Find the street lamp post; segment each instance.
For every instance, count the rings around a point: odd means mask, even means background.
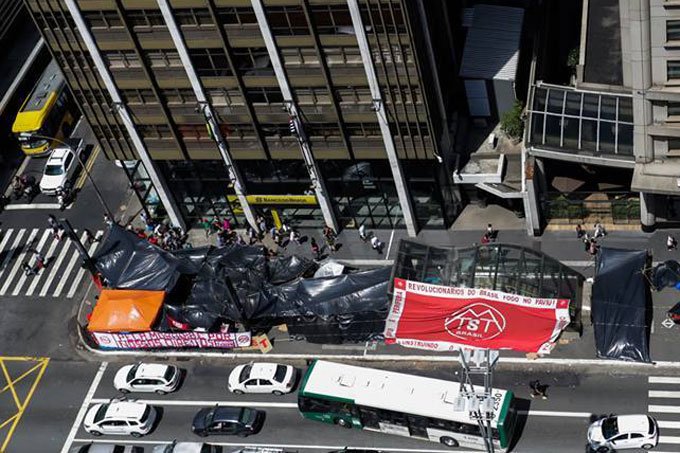
[[[80,154],[77,149],[75,149],[69,144],[61,140],[48,136],[28,132],[24,132],[19,134],[20,137],[25,138],[39,138],[54,141],[67,147],[72,151],[92,185],[99,201],[109,218],[113,220],[114,218],[103,197],[86,166],[82,160]]]

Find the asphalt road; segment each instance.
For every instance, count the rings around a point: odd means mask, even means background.
[[[435,443],[363,431],[347,430],[334,426],[303,419],[295,408],[295,394],[278,397],[270,395],[233,395],[225,390],[226,376],[233,365],[206,364],[198,361],[178,363],[188,373],[180,391],[170,395],[138,394],[129,397],[149,402],[162,410],[162,418],[153,432],[139,441],[127,437],[111,436],[103,440],[144,446],[173,441],[196,441],[201,440],[190,431],[191,420],[196,412],[207,403],[241,404],[264,409],[267,413],[267,419],[261,432],[246,439],[224,436],[209,438],[210,442],[236,446],[253,445],[284,446],[306,452],[318,453],[346,446],[380,449],[388,451],[461,451],[447,448]],[[580,452],[585,450],[585,436],[588,425],[597,415],[613,413],[646,413],[648,378],[644,375],[635,375],[597,372],[581,374],[566,372],[555,373],[498,371],[495,376],[495,386],[512,390],[517,394],[519,410],[529,414],[523,424],[515,452]],[[405,363],[396,364],[380,363],[377,367],[441,378],[456,379],[455,366]],[[113,363],[108,365],[89,403],[108,401],[119,394],[112,387],[113,376],[122,363]],[[531,400],[527,382],[536,378],[549,385],[548,400]],[[89,435],[78,424],[73,446],[102,440]],[[283,403],[284,407],[271,407],[271,403]]]

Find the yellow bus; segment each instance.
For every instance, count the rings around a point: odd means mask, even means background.
[[[25,154],[31,156],[46,155],[53,147],[50,139],[44,137],[50,137],[59,140],[68,139],[78,115],[57,62],[53,60],[47,66],[36,85],[20,109],[12,126],[12,132],[16,135]],[[26,134],[35,134],[35,137],[26,136]]]

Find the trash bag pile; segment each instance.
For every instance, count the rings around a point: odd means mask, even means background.
[[[119,289],[162,290],[167,294],[160,329],[169,330],[181,325],[188,329],[217,330],[224,323],[238,323],[248,330],[263,332],[276,325],[287,324],[290,336],[316,343],[337,343],[363,341],[379,337],[382,333],[388,306],[387,293],[390,267],[347,274],[312,278],[318,267],[314,261],[296,255],[268,258],[263,247],[232,244],[219,248],[207,247],[169,252],[155,246],[117,225],[113,225],[94,259],[95,265],[107,287]]]

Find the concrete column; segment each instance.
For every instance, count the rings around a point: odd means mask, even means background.
[[[537,180],[541,178],[537,174],[538,168],[537,164],[538,160],[530,156],[526,156],[523,171],[524,185],[524,190],[522,194],[526,224],[527,234],[531,236],[539,236],[541,231],[540,195],[539,185]],[[526,153],[526,150],[522,152]]]
[[[247,199],[245,185],[241,176],[234,164],[227,144],[221,132],[213,110],[205,94],[199,78],[194,68],[180,30],[176,23],[168,0],[156,0],[174,44],[182,61],[186,73],[198,102],[199,107],[204,116],[209,131],[216,144],[223,161],[227,169],[229,180],[233,187],[248,223],[257,231],[259,230],[254,213]]]
[[[656,223],[655,196],[654,194],[644,192],[640,192],[640,219],[643,232],[650,232],[654,231]]]
[[[415,237],[417,233],[417,223],[410,195],[407,189],[403,172],[396,150],[393,137],[391,133],[386,111],[372,59],[372,55],[369,45],[357,0],[347,0],[356,36],[373,101],[373,105],[380,128],[386,152],[391,169],[400,204],[409,236]]]
[[[281,60],[275,41],[268,23],[262,0],[250,0],[272,64],[278,84],[283,96],[285,106],[290,116],[290,122],[291,132],[295,132],[310,178],[315,194],[323,215],[326,225],[331,227],[338,232],[339,226],[331,200],[325,185],[325,181],[320,172],[312,152],[310,143],[306,135],[298,106],[292,94],[287,75]]]
[[[73,19],[86,47],[92,58],[98,73],[103,81],[109,95],[113,101],[114,107],[131,139],[138,156],[142,162],[155,188],[172,224],[185,230],[186,224],[165,180],[152,159],[141,137],[138,132],[131,116],[119,93],[118,89],[107,67],[102,58],[98,48],[80,12],[75,0],[65,0],[66,5]]]
[[[634,131],[634,154],[637,163],[649,163],[653,161],[654,157],[653,141],[647,130],[648,126],[652,124],[653,119],[651,102],[646,97],[646,92],[652,85],[651,50],[650,11],[649,0],[628,0],[628,2],[621,2],[621,6],[628,3],[629,7],[628,13],[630,33],[630,50],[631,84],[633,96]]]

